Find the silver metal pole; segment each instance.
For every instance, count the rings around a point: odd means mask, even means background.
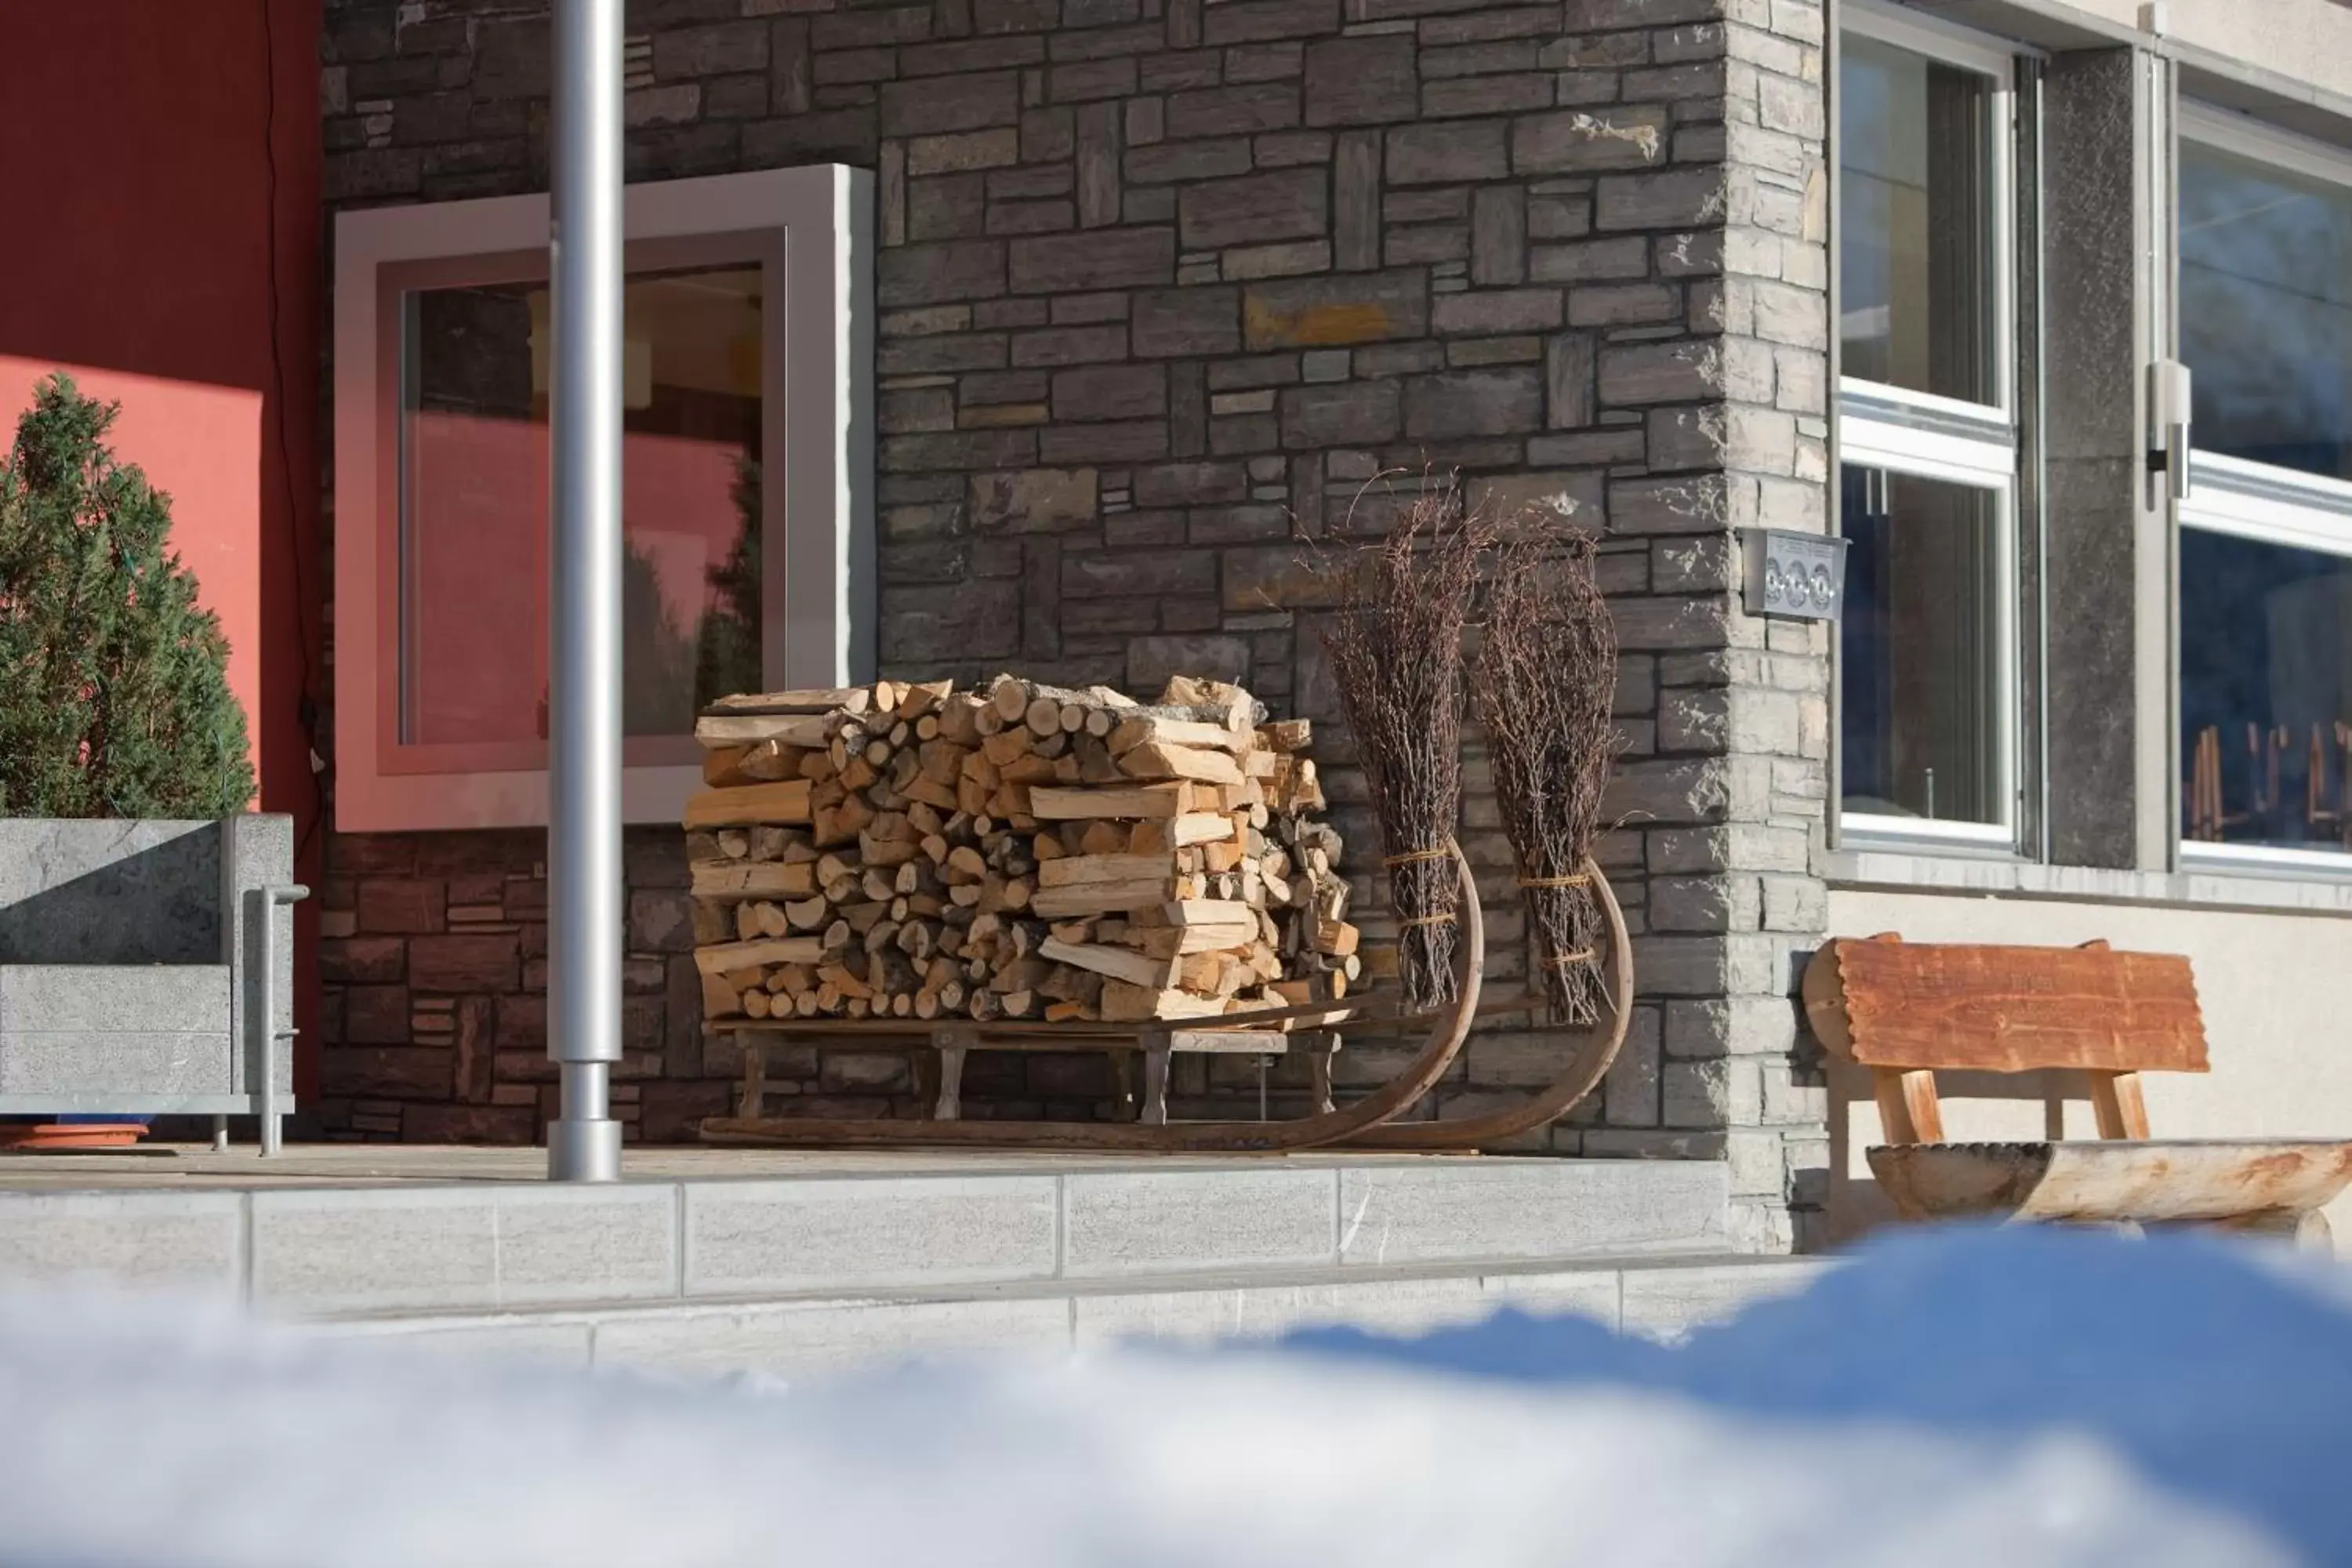
[[[613,1181],[620,1176],[621,1129],[608,1115],[608,1064],[620,1059],[624,900],[621,831],[622,727],[623,88],[624,0],[555,0],[553,24],[551,494],[553,506],[551,691],[549,1050],[560,1072],[560,1113],[549,1131],[549,1178],[560,1181]]]
[[[259,1154],[267,1158],[282,1151],[282,1112],[279,1108],[276,1070],[279,1042],[292,1039],[294,1030],[278,1030],[278,952],[276,921],[278,909],[309,898],[308,887],[291,883],[255,889],[251,896],[257,924],[255,933],[258,1026],[248,1031],[248,1039],[259,1044],[260,1073],[257,1104]],[[225,1121],[215,1128],[215,1150],[226,1148]]]

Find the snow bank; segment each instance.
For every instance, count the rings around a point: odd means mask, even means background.
[[[1405,1342],[1336,1328],[1295,1333],[1286,1343],[1324,1354],[1523,1383],[1616,1385],[1782,1421],[1907,1424],[1997,1444],[2054,1430],[2088,1435],[2169,1492],[2258,1520],[2326,1563],[2352,1563],[2352,1514],[2342,1456],[2352,1425],[2352,1294],[2343,1273],[2272,1248],[2189,1233],[2133,1242],[2098,1233],[2022,1228],[1895,1233],[1800,1296],[1763,1302],[1672,1349],[1612,1334],[1589,1322],[1511,1314]]]
[[[2347,1560],[2352,1531],[2325,1506],[2352,1422],[2352,1318],[2314,1283],[2214,1244],[2006,1233],[1907,1240],[1870,1252],[1800,1299],[1762,1307],[1675,1352],[1616,1339],[1583,1322],[1510,1317],[1407,1342],[1319,1331],[1278,1348],[1181,1356],[1130,1351],[1053,1365],[933,1368],[788,1390],[698,1387],[404,1356],[379,1345],[322,1341],[152,1302],[22,1298],[0,1303],[0,1559],[13,1565],[775,1564],[1431,1568],[1529,1564],[2254,1564]]]

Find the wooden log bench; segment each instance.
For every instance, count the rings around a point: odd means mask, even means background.
[[[2184,956],[2114,951],[2103,941],[2071,948],[1908,943],[1890,934],[1828,942],[1809,963],[1801,986],[1811,1027],[1832,1056],[1870,1070],[1886,1142],[1865,1151],[1877,1181],[1906,1220],[1993,1215],[2011,1219],[2137,1226],[2194,1222],[2294,1237],[2311,1247],[2328,1245],[2323,1207],[2352,1182],[2352,1142],[2301,1139],[2153,1140],[2137,1075],[2143,1071],[2210,1071],[2205,1034],[2189,963]],[[2011,1074],[2053,1069],[2080,1073],[2088,1083],[2099,1142],[1946,1142],[1935,1074],[1940,1069]]]

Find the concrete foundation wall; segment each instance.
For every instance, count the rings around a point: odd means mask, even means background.
[[[2150,1074],[2142,1079],[2152,1131],[2157,1136],[2352,1136],[2352,919],[2177,905],[1831,889],[1828,907],[1829,934],[1853,938],[1895,931],[1909,941],[2069,945],[2104,938],[2118,948],[2184,953],[2191,962],[2210,1040],[2210,1075]],[[2039,1074],[2008,1080],[1945,1075],[1945,1128],[1954,1141],[2045,1137],[2053,1104],[2067,1138],[2097,1136],[2080,1082],[2042,1083]],[[1892,1214],[1869,1174],[1862,1151],[1882,1136],[1866,1073],[1841,1067],[1830,1074],[1830,1235],[1842,1240]],[[2352,1194],[2328,1210],[2339,1235],[2352,1236]]]

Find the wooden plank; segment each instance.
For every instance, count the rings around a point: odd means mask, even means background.
[[[1168,900],[1174,888],[1173,879],[1164,877],[1113,882],[1092,882],[1037,890],[1030,898],[1029,912],[1037,919],[1051,921],[1082,915],[1109,913],[1153,908]]]
[[[1232,756],[1214,750],[1148,742],[1129,751],[1118,758],[1119,772],[1132,778],[1192,780],[1217,785],[1241,784],[1245,776]]]
[[[764,693],[737,694],[719,698],[711,703],[706,712],[734,714],[825,713],[837,709],[851,715],[866,713],[871,702],[871,689],[864,687],[827,689],[800,689]]]
[[[1036,787],[1030,792],[1030,816],[1042,820],[1110,818],[1173,818],[1190,812],[1194,795],[1189,784],[1174,783],[1120,788],[1073,788]]]
[[[826,745],[836,722],[831,714],[707,714],[698,720],[695,731],[698,742],[709,748],[773,742],[791,746],[813,749]]]
[[[1230,952],[1248,947],[1257,940],[1258,933],[1254,923],[1248,926],[1201,925],[1154,927],[1130,927],[1119,940],[1121,945],[1156,959],[1174,959],[1196,954]]]
[[[1842,939],[1828,943],[1809,965],[1803,983],[1808,1016],[1832,1052],[1866,1066],[1906,1069],[1940,1068],[2010,1072],[2052,1068],[2111,1072],[2141,1070],[2208,1071],[2207,1044],[2189,960],[2179,955],[2082,949],[1931,944]]]
[[[1039,955],[1048,960],[1066,963],[1130,984],[1156,989],[1170,987],[1175,984],[1177,965],[1172,961],[1156,960],[1127,948],[1094,944],[1074,943],[1049,937],[1038,947]]]
[[[1045,861],[1036,868],[1038,885],[1050,889],[1083,884],[1124,881],[1167,880],[1178,874],[1174,854],[1135,854],[1115,853],[1069,856]]]
[[[695,896],[715,898],[805,898],[814,891],[814,862],[700,861],[691,867],[691,891]]]
[[[1110,731],[1108,744],[1114,755],[1123,754],[1145,744],[1161,744],[1213,749],[1233,753],[1251,743],[1252,731],[1193,721],[1142,716],[1122,720]]]
[[[1255,911],[1246,904],[1236,900],[1195,899],[1168,901],[1161,906],[1160,915],[1170,925],[1181,926],[1208,925],[1228,925],[1244,927],[1255,932],[1258,924]]]
[[[682,823],[687,828],[775,823],[808,823],[811,818],[811,783],[804,778],[730,788],[702,790],[688,798]]]
[[[1311,721],[1305,718],[1270,721],[1258,727],[1256,734],[1261,743],[1281,752],[1295,752],[1306,750],[1311,742],[1312,733]]]
[[[1102,1020],[1109,1023],[1215,1016],[1225,1011],[1223,999],[1197,996],[1181,990],[1148,987],[1111,979],[1104,984],[1100,1005]]]
[[[1167,840],[1171,847],[1181,847],[1202,844],[1225,842],[1235,837],[1236,825],[1233,817],[1218,813],[1190,813],[1172,819],[1168,825]]]
[[[937,1047],[943,1026],[960,1033],[961,1049],[984,1052],[1137,1052],[1146,1047],[1136,1026],[1154,1021],[1138,1020],[1117,1024],[1081,1022],[1045,1025],[1034,1020],[945,1025],[911,1018],[863,1019],[779,1017],[751,1019],[737,1016],[705,1032],[791,1037],[793,1042],[819,1051],[863,1051]],[[1313,1044],[1315,1035],[1293,1036],[1274,1028],[1229,1027],[1222,1017],[1213,1026],[1181,1028],[1170,1037],[1178,1054],[1281,1055]],[[1418,1016],[1397,1022],[1409,1026],[1427,1021]]]
[[[820,962],[824,952],[822,939],[814,937],[753,940],[697,949],[694,956],[698,969],[704,974],[721,974],[772,964],[811,964]]]

